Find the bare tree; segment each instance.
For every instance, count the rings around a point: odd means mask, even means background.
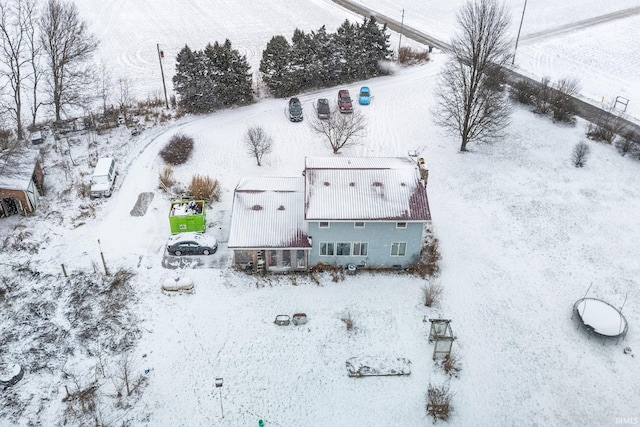
[[[103,105],[103,115],[106,115],[107,111],[107,105],[112,95],[113,82],[110,71],[106,65],[107,64],[101,64],[99,71],[100,77],[97,83],[98,86],[97,89]]]
[[[99,44],[95,36],[89,32],[86,22],[80,19],[77,7],[72,3],[61,0],[48,0],[40,21],[40,35],[43,48],[48,60],[51,96],[55,114],[56,121],[61,120],[61,114],[65,106],[82,106],[87,99],[86,95],[92,84],[92,71],[90,61]]]
[[[0,32],[1,36],[0,51],[1,74],[6,80],[9,87],[10,101],[2,106],[4,110],[9,112],[16,125],[16,135],[19,141],[24,139],[24,129],[22,121],[23,107],[24,102],[22,93],[25,80],[28,74],[27,69],[31,58],[28,34],[34,11],[34,0],[14,0],[14,2],[0,1]]]
[[[119,108],[125,117],[125,119],[128,115],[128,109],[131,104],[132,100],[130,95],[129,86],[129,81],[125,78],[119,78],[117,82],[118,84],[118,96]]]
[[[578,142],[574,147],[572,155],[572,161],[575,167],[580,168],[584,166],[590,153],[590,147],[584,142]]]
[[[37,115],[39,108],[44,104],[39,99],[39,86],[42,76],[42,67],[40,63],[40,60],[42,56],[42,46],[40,43],[37,30],[38,30],[37,21],[38,17],[36,13],[32,13],[28,15],[25,27],[30,58],[29,62],[31,69],[28,78],[31,84],[32,95],[31,104],[31,126],[35,127],[37,119]]]
[[[261,166],[261,163],[263,155],[271,152],[273,144],[272,138],[266,133],[262,127],[257,126],[253,127],[250,127],[245,135],[244,140],[248,153],[249,154],[255,157],[258,166]]]
[[[434,111],[436,123],[461,138],[460,151],[465,151],[469,142],[486,142],[502,137],[504,128],[508,125],[511,106],[503,91],[496,89],[501,87],[504,82],[497,82],[496,71],[506,63],[510,56],[508,35],[509,17],[504,5],[494,0],[478,0],[465,4],[456,17],[461,30],[451,42],[451,56],[440,75],[439,86],[436,92],[438,102]]]
[[[358,144],[357,138],[361,136],[366,127],[366,118],[356,111],[351,114],[339,114],[331,113],[328,119],[322,121],[316,117],[309,122],[312,130],[316,133],[325,137],[333,150],[334,155],[338,153],[340,149]]]

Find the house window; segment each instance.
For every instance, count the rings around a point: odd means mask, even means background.
[[[332,242],[320,242],[320,256],[333,256],[334,254],[334,243]]]
[[[351,253],[351,243],[349,242],[338,242],[336,245],[336,255],[341,256],[349,256]]]
[[[297,254],[296,261],[297,259],[296,266],[298,268],[304,268],[306,265],[306,260],[305,251],[303,250],[297,250]]]
[[[396,228],[407,228],[407,223],[405,222],[397,222],[396,224]]]
[[[354,242],[353,245],[353,255],[356,256],[367,256],[368,254],[368,243],[366,242]]]
[[[395,256],[402,257],[406,255],[406,243],[404,242],[393,242],[391,246],[391,256]]]
[[[354,228],[365,228],[365,223],[363,222],[355,222],[354,224]]]
[[[329,222],[319,222],[319,228],[329,228],[330,226]]]

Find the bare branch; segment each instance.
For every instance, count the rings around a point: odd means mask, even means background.
[[[70,105],[82,105],[86,99],[86,95],[93,82],[93,75],[90,61],[99,44],[97,38],[89,32],[86,22],[81,20],[75,4],[61,0],[49,0],[39,22],[41,41],[45,53],[49,62],[50,82],[52,103],[54,107],[56,121],[61,120],[61,114],[64,107]]]
[[[509,58],[509,41],[507,37],[509,19],[505,6],[494,0],[481,0],[474,2],[470,2],[463,6],[457,17],[460,31],[451,42],[451,57],[441,73],[439,86],[436,92],[438,103],[434,110],[435,122],[450,132],[461,137],[460,151],[466,151],[468,142],[486,142],[502,137],[504,128],[508,125],[511,106],[503,91],[504,77],[501,68]]]
[[[247,152],[255,158],[259,167],[261,163],[263,155],[271,152],[273,144],[272,138],[268,135],[266,133],[262,127],[256,126],[248,129],[244,138],[244,142],[247,148]]]
[[[357,138],[361,137],[366,127],[366,118],[356,111],[350,114],[345,114],[332,112],[327,120],[321,120],[316,117],[309,121],[311,129],[316,133],[325,137],[332,149],[334,154],[338,153],[340,149],[358,144],[359,142]]]

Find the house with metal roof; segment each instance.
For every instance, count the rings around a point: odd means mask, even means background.
[[[421,252],[425,225],[431,219],[425,184],[426,172],[415,158],[358,158],[333,157],[329,158],[306,158],[304,177],[284,178],[246,178],[240,181],[234,192],[231,227],[228,247],[234,251],[233,265],[252,270],[278,271],[304,270],[320,263],[338,266],[375,267],[406,267],[416,262]]]
[[[431,221],[425,181],[420,162],[413,158],[360,158],[332,157],[328,158],[307,158],[305,165],[305,219],[312,246],[309,256],[309,266],[321,263],[340,266],[352,265],[363,267],[394,267],[403,268],[417,262],[421,251],[425,224]]]
[[[275,177],[242,178],[235,189],[233,203],[228,247],[233,250],[233,265],[248,270],[282,272],[308,269],[308,252],[312,247],[306,231],[306,224],[304,220],[304,177],[285,178]]]

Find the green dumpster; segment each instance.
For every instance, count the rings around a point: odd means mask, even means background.
[[[177,200],[171,202],[169,217],[170,226],[171,230],[171,234],[175,234],[183,232],[204,232],[206,228],[206,217],[205,202],[202,200]]]

